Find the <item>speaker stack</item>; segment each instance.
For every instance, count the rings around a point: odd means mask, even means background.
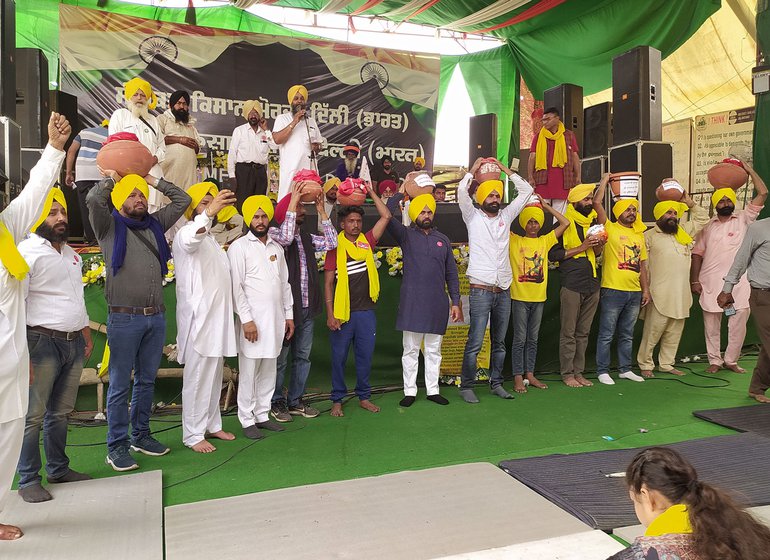
[[[544,92],[544,110],[554,107],[560,112],[561,121],[564,123],[565,129],[573,132],[579,143],[583,138],[584,121],[583,106],[583,88],[577,85],[564,83],[549,89]]]
[[[470,168],[478,157],[497,157],[497,115],[489,113],[470,117],[469,122],[469,160],[468,167]]]
[[[584,111],[584,132],[582,148],[583,158],[581,162],[581,180],[585,183],[598,183],[603,175],[608,171],[608,156],[609,148],[612,143],[613,132],[612,127],[612,102],[607,102],[588,107]]]

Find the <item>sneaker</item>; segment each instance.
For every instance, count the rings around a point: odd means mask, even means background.
[[[121,472],[139,469],[139,466],[131,455],[127,446],[125,447],[121,447],[111,452],[109,452],[105,460],[106,464],[110,465],[115,471]]]
[[[299,405],[295,406],[291,406],[287,409],[290,415],[295,415],[302,416],[306,418],[314,418],[319,415],[319,411],[313,407],[306,404],[300,399]]]
[[[619,374],[619,378],[625,379],[637,382],[644,382],[645,380],[643,377],[636,374],[631,371],[626,371]]]
[[[290,412],[285,401],[281,400],[272,403],[270,414],[276,421],[283,423],[291,422],[293,420],[291,416]]]
[[[603,373],[603,374],[598,375],[598,381],[603,384],[608,385],[614,385],[615,383],[611,376],[607,373]]]
[[[170,452],[170,448],[161,443],[149,435],[146,435],[131,444],[131,450],[152,456],[162,456]]]

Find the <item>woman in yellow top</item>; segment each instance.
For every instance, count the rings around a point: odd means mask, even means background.
[[[525,207],[519,215],[519,222],[526,235],[510,234],[509,252],[513,278],[511,286],[513,338],[512,349],[512,366],[514,377],[514,390],[519,394],[527,391],[523,378],[524,374],[529,384],[545,390],[548,386],[536,379],[534,372],[537,351],[538,337],[547,290],[548,270],[548,251],[555,245],[570,223],[568,219],[545,202],[541,196],[537,195],[541,206],[533,205]],[[560,224],[555,229],[544,235],[539,236],[544,220],[544,209],[553,215]]]
[[[756,520],[747,512],[737,506],[727,494],[699,480],[694,467],[674,450],[663,447],[653,447],[640,452],[632,461],[626,472],[629,493],[639,520],[646,528],[645,535],[637,538],[631,546],[612,556],[607,560],[754,560],[767,559],[770,554],[770,529]]]

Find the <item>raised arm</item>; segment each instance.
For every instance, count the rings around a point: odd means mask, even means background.
[[[291,196],[284,221],[279,228],[270,228],[270,237],[283,247],[288,247],[293,243],[296,231],[296,214],[298,206],[301,202],[301,183],[296,182],[292,182],[290,189]]]
[[[681,201],[688,206],[689,212],[689,219],[682,227],[688,234],[694,237],[709,223],[710,219],[708,211],[695,203],[688,193],[686,193]]]
[[[596,219],[598,224],[605,224],[607,221],[607,213],[604,207],[604,201],[607,184],[608,184],[610,175],[609,173],[605,173],[602,177],[599,186],[594,193],[593,202],[593,209],[597,212],[597,217]]]
[[[400,212],[400,203],[404,198],[404,194],[400,191],[388,200],[387,207],[391,213],[391,217],[387,225],[387,230],[394,238],[400,246],[406,238],[406,228],[398,215]]]
[[[373,236],[377,239],[381,239],[391,219],[391,213],[376,193],[371,185],[367,184],[367,190],[376,207],[380,217],[372,229]]]
[[[153,215],[161,224],[165,231],[172,227],[184,213],[190,204],[191,200],[190,196],[180,188],[173,184],[163,179],[155,179],[152,175],[145,178],[150,185],[152,180],[156,189],[170,199],[171,203],[157,211]]]
[[[326,211],[324,203],[324,193],[321,192],[315,202],[318,215],[322,228],[323,235],[310,234],[312,239],[315,251],[329,251],[337,247],[338,237],[337,233]]]
[[[114,178],[107,177],[98,183],[94,188],[90,189],[86,198],[86,203],[89,210],[89,219],[96,237],[100,240],[105,237],[113,226],[113,221],[110,208],[110,201],[111,193],[116,182]]]
[[[516,188],[517,194],[513,201],[504,208],[500,213],[506,220],[512,222],[514,218],[518,215],[534,194],[534,190],[531,185],[516,173],[511,172],[509,176]]]
[[[483,160],[484,159],[479,157],[475,161],[468,172],[459,183],[457,193],[458,204],[463,218],[466,223],[473,215],[475,209],[469,193],[469,188],[475,173],[479,168]]]
[[[570,224],[569,220],[563,215],[555,209],[538,195],[537,195],[541,202],[543,208],[553,215],[560,224],[555,228],[554,233],[557,238],[562,236]]]
[[[744,167],[752,180],[756,193],[754,199],[752,199],[751,204],[758,206],[762,206],[764,205],[768,195],[768,189],[762,178],[759,176],[750,164],[746,162],[742,162]]]
[[[273,129],[273,141],[277,144],[284,144],[289,138],[295,127],[299,125],[299,121],[306,115],[306,109],[302,109],[293,115],[293,119],[286,124],[276,122],[274,126],[282,125],[283,127],[279,130]],[[285,122],[285,119],[281,120]]]

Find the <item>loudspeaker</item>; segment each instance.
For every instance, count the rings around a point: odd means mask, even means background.
[[[578,142],[582,141],[583,137],[584,124],[583,103],[583,87],[572,84],[561,84],[557,86],[549,89],[544,92],[544,110],[555,106],[559,111],[566,130],[572,131],[575,135]]]
[[[71,126],[72,132],[64,148],[65,152],[69,148],[76,135],[80,132],[81,128],[78,111],[78,102],[76,96],[57,90],[50,90],[49,101],[50,111],[59,113],[66,117]],[[46,116],[46,128],[47,124],[48,115]]]
[[[647,140],[658,141],[662,140],[661,63],[661,51],[648,46],[641,46],[613,58],[612,74],[613,84],[613,137],[614,145],[620,145],[639,140]]]
[[[0,116],[0,189],[2,193],[2,202],[0,206],[4,208],[9,202],[15,198],[22,189],[23,181],[21,147],[21,134],[19,125],[12,120],[4,116]]]
[[[470,117],[469,124],[469,162],[468,167],[472,166],[476,159],[480,157],[497,157],[497,114],[484,114]]]
[[[635,171],[641,173],[641,182],[638,198],[640,202],[640,209],[643,221],[648,222],[654,222],[653,209],[658,201],[654,193],[664,179],[672,177],[673,173],[673,147],[670,143],[646,141],[639,141],[609,148],[609,172],[614,173],[628,171]]]
[[[612,103],[607,102],[589,107],[584,110],[584,125],[583,148],[582,152],[584,158],[591,158],[599,156],[607,156],[609,148],[612,144],[612,137],[613,133],[612,128]]]
[[[12,120],[16,120],[16,89],[15,66],[15,44],[16,38],[15,27],[15,0],[0,0],[0,74],[1,78],[0,83],[0,114]]]
[[[16,81],[17,97],[16,101],[17,121],[21,125],[22,137],[22,146],[32,148],[43,148],[47,142],[47,125],[50,113],[48,66],[47,60],[43,51],[36,49],[23,48],[16,50]]]
[[[581,162],[581,179],[582,183],[599,183],[602,176],[608,171],[608,157],[606,155],[583,159]]]

